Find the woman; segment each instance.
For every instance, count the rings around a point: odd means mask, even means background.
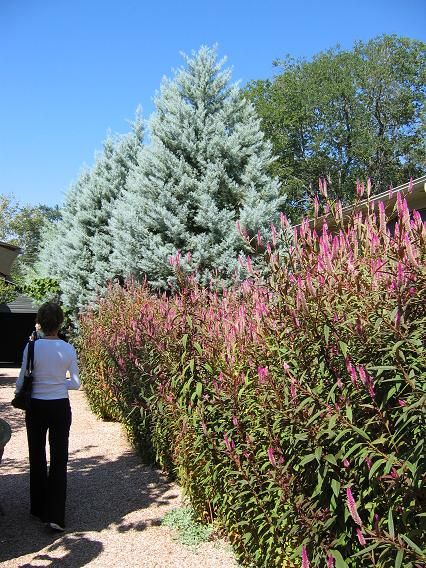
[[[59,305],[53,302],[42,304],[36,317],[44,336],[34,342],[34,353],[33,386],[31,398],[31,409],[25,414],[29,450],[30,472],[30,513],[39,518],[55,531],[65,531],[65,508],[67,477],[68,441],[71,422],[71,409],[67,390],[79,389],[80,385],[76,352],[73,346],[57,337],[64,318],[62,310]],[[22,387],[26,368],[28,344],[24,351],[22,367],[16,385],[16,393]],[[46,448],[46,438],[49,430],[50,460],[49,472],[47,471]],[[65,377],[69,370],[70,378]]]

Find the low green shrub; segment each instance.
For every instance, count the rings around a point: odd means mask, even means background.
[[[202,524],[195,519],[193,511],[188,507],[178,509],[174,509],[168,512],[162,520],[162,524],[174,530],[176,535],[176,539],[183,544],[195,549],[201,544],[210,540],[213,532],[213,527]]]

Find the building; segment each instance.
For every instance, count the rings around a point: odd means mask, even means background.
[[[398,194],[405,198],[410,211],[417,210],[420,214],[423,220],[426,221],[426,175],[414,180],[410,183],[406,183],[397,187],[372,197],[368,200],[365,199],[357,204],[344,207],[342,211],[343,215],[343,221],[345,225],[354,213],[361,211],[366,212],[369,205],[377,205],[380,200],[384,203],[386,215],[389,220],[388,226],[392,232],[394,226],[397,219],[396,203]],[[321,229],[325,219],[330,232],[336,231],[337,226],[332,214],[322,216],[318,217],[318,219],[309,221],[311,226],[318,230]]]

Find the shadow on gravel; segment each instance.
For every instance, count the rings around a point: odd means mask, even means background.
[[[103,543],[84,533],[99,532],[109,527],[119,532],[134,531],[143,531],[146,527],[161,524],[161,519],[155,516],[155,508],[145,521],[135,522],[125,517],[135,511],[148,507],[152,504],[161,505],[176,497],[166,476],[142,463],[139,457],[130,451],[113,460],[108,460],[104,455],[87,457],[87,453],[94,453],[94,447],[89,445],[71,453],[68,470],[67,531],[64,535],[48,533],[42,523],[29,516],[29,483],[28,466],[21,461],[19,466],[8,459],[8,472],[13,466],[13,473],[5,473],[0,463],[0,499],[5,515],[0,517],[0,563],[29,554],[35,554],[30,564],[19,564],[20,568],[40,566],[80,568],[98,556],[103,551]],[[18,413],[3,400],[0,404],[0,415],[8,421],[15,432],[24,427],[23,414]],[[0,388],[9,387],[11,382],[0,375]]]
[[[76,534],[71,536],[63,537],[52,544],[42,553],[35,555],[31,563],[20,564],[20,568],[35,568],[41,565],[45,568],[63,567],[72,568],[74,567],[79,568],[85,565],[98,556],[103,551],[103,546],[100,542],[91,540],[83,535]]]
[[[39,551],[51,544],[48,550],[54,550],[60,546],[64,550],[60,562],[60,566],[81,567],[101,553],[103,547],[101,543],[78,533],[97,532],[110,527],[121,532],[132,530],[142,531],[148,526],[161,524],[161,519],[154,517],[146,521],[134,523],[124,519],[128,514],[154,504],[164,504],[177,496],[170,491],[170,484],[161,473],[141,464],[137,457],[130,453],[124,455],[115,461],[106,461],[100,458],[81,458],[70,456],[68,479],[67,522],[67,533],[63,536],[49,534],[42,523],[29,517],[28,487],[29,487],[28,473],[2,474],[0,469],[0,499],[6,515],[0,517],[0,563],[8,560]],[[42,564],[53,567],[58,560],[52,559],[52,564]],[[47,553],[44,549],[42,557]]]

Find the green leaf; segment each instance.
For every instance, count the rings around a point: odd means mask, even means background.
[[[203,387],[202,383],[201,382],[197,382],[196,389],[196,395],[199,397],[197,398],[201,398]]]
[[[316,456],[312,453],[304,457],[301,461],[299,465],[302,466],[303,466],[310,462],[314,460]]]
[[[335,413],[329,420],[328,426],[329,430],[333,430],[336,424],[337,419],[337,415]]]
[[[385,463],[386,463],[386,459],[382,458],[376,461],[375,461],[371,468],[369,472],[369,479],[371,479],[378,469],[379,467]]]
[[[424,553],[423,552],[410,538],[405,535],[401,534],[401,538],[406,542],[411,549],[415,551],[421,556],[423,556]]]
[[[202,354],[202,349],[201,345],[197,342],[194,342],[194,346],[197,351],[201,356]]]
[[[353,419],[352,408],[350,405],[346,405],[346,415],[349,421],[352,422]]]
[[[374,550],[379,544],[379,542],[375,542],[375,543],[363,549],[352,555],[351,556],[350,558],[352,559],[357,557],[366,555],[366,554],[372,550]]]
[[[340,341],[339,342],[340,349],[344,357],[348,356],[347,355],[348,347],[344,342]]]
[[[390,535],[393,540],[395,536],[394,525],[394,524],[392,512],[392,507],[389,511],[388,516],[388,530]]]
[[[331,484],[332,490],[335,496],[338,497],[340,490],[341,484],[338,480],[332,479]]]
[[[366,432],[359,428],[354,425],[353,424],[352,429],[355,431],[361,436],[365,439],[370,441],[370,438]]]
[[[329,340],[330,328],[325,323],[324,328],[324,333],[325,343],[328,345]]]
[[[338,550],[329,550],[330,554],[332,555],[336,562],[336,568],[349,568],[348,565],[343,558],[341,554]]]
[[[184,334],[182,338],[182,344],[184,348],[185,349],[186,349],[188,338],[188,334]]]
[[[402,565],[402,563],[404,555],[404,550],[402,549],[400,549],[397,554],[395,562],[394,568],[400,568]]]

